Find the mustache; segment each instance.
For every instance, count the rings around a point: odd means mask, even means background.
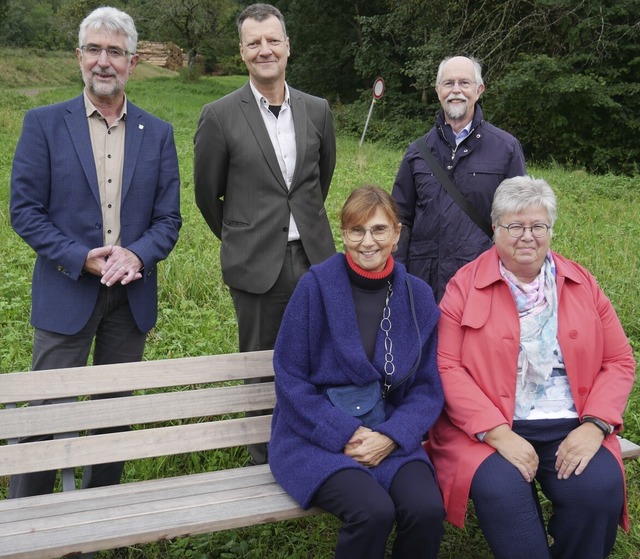
[[[454,100],[468,101],[467,100],[467,99],[464,95],[458,94],[452,94],[448,96],[446,100],[448,102]]]
[[[112,69],[108,69],[94,68],[91,72],[92,75],[100,75],[117,76],[116,72]]]

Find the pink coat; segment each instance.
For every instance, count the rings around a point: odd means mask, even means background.
[[[440,305],[442,312],[439,322],[438,363],[445,394],[444,412],[431,430],[427,449],[433,461],[443,495],[448,521],[459,527],[463,527],[472,477],[482,461],[496,450],[477,440],[476,435],[504,423],[512,424],[515,405],[515,385],[519,343],[519,321],[514,301],[509,289],[499,273],[498,256],[494,247],[460,270],[449,283]],[[635,378],[635,364],[631,348],[612,305],[590,273],[576,263],[553,252],[557,273],[558,303],[558,337],[578,415],[594,415],[615,426],[615,433],[605,438],[603,445],[615,455],[624,476],[620,446],[615,435],[622,427],[622,415]],[[621,517],[621,525],[628,530],[626,500]]]

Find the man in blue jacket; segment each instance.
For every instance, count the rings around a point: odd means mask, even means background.
[[[76,52],[85,85],[83,94],[71,100],[27,111],[13,162],[10,204],[12,227],[37,254],[33,273],[31,323],[35,328],[32,368],[38,370],[85,366],[93,343],[93,364],[103,364],[141,361],[148,331],[154,326],[157,316],[157,263],[167,257],[177,241],[181,221],[179,201],[180,180],[172,126],[135,106],[126,99],[124,87],[138,61],[136,28],[130,16],[114,8],[102,7],[91,13],[81,24]],[[9,496],[19,497],[52,492],[56,472],[42,472],[11,477]],[[118,484],[123,466],[122,462],[86,467],[83,486]]]
[[[447,192],[431,167],[420,154],[419,143],[424,143],[460,192],[467,199],[486,222],[490,225],[490,211],[494,193],[503,179],[526,174],[524,155],[518,139],[485,121],[478,101],[484,89],[480,65],[475,59],[457,56],[444,59],[439,66],[435,88],[442,106],[434,127],[426,135],[410,145],[402,161],[391,193],[398,205],[403,232],[395,258],[407,266],[408,271],[430,284],[438,301],[442,298],[447,282],[461,266],[473,260],[492,245],[492,240],[462,209]]]

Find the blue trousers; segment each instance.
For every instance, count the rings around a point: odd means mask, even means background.
[[[618,463],[608,450],[601,447],[581,475],[559,480],[555,469],[556,451],[568,433],[579,425],[578,419],[557,420],[541,420],[515,421],[513,430],[533,445],[539,457],[539,466],[535,479],[541,491],[551,503],[552,510],[547,529],[552,541],[550,547],[535,483],[528,483],[514,466],[496,452],[486,459],[477,470],[472,481],[471,494],[480,526],[496,559],[604,559],[612,551],[616,537],[618,523],[624,500],[623,478]]]
[[[387,541],[395,523],[397,524],[396,535],[392,555],[393,559],[436,559],[444,529],[443,523],[445,513],[441,495],[430,467],[424,462],[414,461],[406,464],[399,469],[388,492],[371,476],[361,470],[347,469],[335,473],[318,489],[312,503],[340,519],[344,523],[339,531],[334,559],[384,559]]]

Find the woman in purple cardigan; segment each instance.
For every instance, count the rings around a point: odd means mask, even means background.
[[[317,506],[342,520],[335,555],[336,559],[383,559],[390,530],[397,524],[393,555],[394,559],[436,559],[443,531],[444,508],[434,471],[421,443],[425,434],[439,416],[444,401],[436,361],[436,327],[439,313],[430,287],[393,260],[391,252],[396,248],[401,228],[395,203],[388,193],[376,186],[364,186],[352,192],[341,211],[341,227],[346,250],[313,267],[300,281],[287,307],[274,350],[276,397],[268,459],[275,479],[305,508]]]

